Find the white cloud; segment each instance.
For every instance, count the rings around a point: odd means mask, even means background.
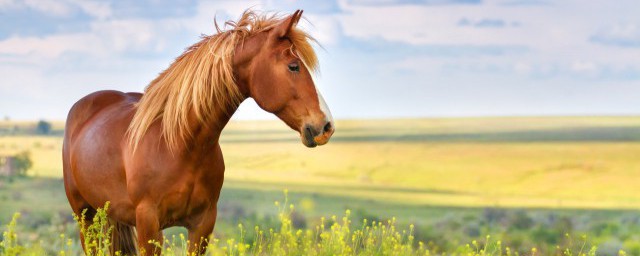
[[[25,55],[28,57],[51,59],[59,57],[66,53],[81,53],[87,56],[106,56],[131,51],[146,52],[153,51],[157,52],[163,50],[167,40],[171,40],[164,35],[172,35],[175,31],[170,22],[145,20],[141,19],[126,19],[122,20],[95,21],[90,23],[90,31],[82,32],[49,35],[40,37],[36,36],[25,37],[16,35],[0,41],[0,53],[11,56]],[[26,63],[30,59],[24,59]]]
[[[23,55],[35,57],[54,58],[58,57],[66,52],[91,52],[99,42],[98,38],[90,34],[82,33],[74,34],[53,35],[40,38],[41,37],[27,37],[15,36],[2,41],[0,41],[0,53],[7,55]]]
[[[334,45],[338,43],[342,36],[342,32],[341,25],[339,21],[335,16],[331,15],[325,15],[303,14],[303,15],[309,22],[300,22],[298,26],[299,26],[304,30],[314,37],[322,45]]]
[[[50,0],[23,0],[23,4],[29,8],[36,10],[46,15],[57,16],[67,16],[71,14],[72,10],[71,6],[67,3],[62,1]]]
[[[82,11],[94,17],[101,19],[105,19],[111,16],[113,11],[109,3],[107,2],[92,1],[84,0],[69,0],[74,4],[78,6]]]
[[[588,73],[593,72],[597,70],[597,66],[594,62],[581,60],[582,61],[574,61],[571,66],[571,69],[576,72],[583,72]]]
[[[261,1],[253,0],[246,1],[221,1],[211,2],[203,1],[198,3],[196,14],[192,17],[179,19],[175,20],[176,23],[181,25],[186,29],[195,33],[204,34],[212,34],[215,32],[214,21],[214,17],[216,18],[219,25],[223,26],[225,21],[231,19],[235,20],[239,18],[243,11],[250,7],[256,8],[257,9],[263,6]]]
[[[159,43],[162,39],[157,32],[160,28],[158,26],[161,22],[155,22],[148,20],[130,19],[128,20],[113,20],[101,22],[94,22],[91,26],[92,35],[93,34],[100,37],[102,41],[101,43],[111,51],[120,52],[128,50],[144,50],[146,49],[161,50],[162,44]]]
[[[640,48],[640,25],[633,23],[619,23],[614,25],[608,26],[598,30],[595,34],[590,37],[590,40],[593,42],[611,46],[628,47]]]
[[[214,14],[219,25],[222,27],[227,20],[235,20],[239,18],[242,13],[249,8],[260,11],[274,11],[270,8],[275,5],[269,1],[253,0],[246,0],[244,1],[222,1],[210,2],[204,1],[198,3],[197,12],[193,17],[177,19],[172,20],[174,23],[183,28],[198,34],[211,34],[215,32],[214,23]],[[316,14],[312,12],[305,12],[302,17],[309,22],[304,21],[300,22],[299,26],[309,33],[323,45],[329,45],[338,43],[342,33],[340,21],[334,14]]]
[[[304,15],[311,23],[302,22],[301,26],[320,41],[329,54],[321,52],[323,76],[318,81],[319,85],[328,84],[328,100],[337,103],[346,115],[357,117],[382,100],[401,99],[392,103],[398,112],[406,106],[402,93],[388,87],[397,80],[406,80],[403,86],[415,86],[405,96],[422,103],[424,97],[431,97],[431,106],[448,97],[460,98],[462,113],[469,99],[478,104],[487,103],[481,96],[457,95],[462,87],[495,93],[526,102],[517,86],[528,83],[533,88],[539,88],[540,99],[555,85],[570,93],[572,84],[591,83],[607,75],[638,78],[640,73],[640,51],[631,47],[615,47],[606,43],[594,43],[592,36],[596,35],[614,42],[637,38],[640,22],[635,1],[624,0],[619,4],[597,1],[570,0],[545,4],[505,5],[505,0],[487,0],[478,5],[420,5],[383,3],[356,5],[346,1],[339,2],[340,12],[306,10]],[[0,76],[9,77],[0,83],[0,95],[10,98],[0,101],[0,111],[21,105],[10,101],[14,98],[25,98],[39,103],[32,106],[53,106],[44,113],[35,108],[24,112],[27,117],[31,112],[63,118],[69,104],[91,91],[109,88],[130,91],[139,91],[191,43],[195,43],[198,34],[214,34],[213,18],[216,13],[220,25],[229,19],[236,19],[248,6],[258,10],[280,9],[270,1],[203,1],[198,3],[195,14],[187,17],[140,17],[118,18],[118,11],[107,2],[74,0],[44,1],[42,5],[34,6],[35,0],[22,1],[0,0],[0,11],[36,10],[46,15],[68,16],[82,12],[92,17],[81,30],[34,36],[11,36],[0,41]],[[249,102],[244,104],[236,118],[274,118]],[[359,110],[352,107],[351,100],[360,96],[363,86],[368,93]],[[638,83],[631,79],[608,84],[614,87],[624,83],[630,89]],[[360,43],[373,45],[373,52],[369,49],[359,52]],[[449,109],[453,104],[440,102],[442,109]],[[458,26],[462,19],[468,20],[468,26]],[[477,24],[494,25],[489,27],[476,26]],[[426,110],[427,105],[416,104]],[[138,58],[142,55],[155,58]]]
[[[383,40],[412,45],[417,48],[431,46],[492,47],[520,47],[528,50],[524,52],[517,51],[497,56],[484,56],[480,63],[477,56],[456,56],[456,60],[446,61],[429,57],[410,56],[411,60],[399,61],[410,63],[410,65],[399,63],[393,65],[417,67],[423,70],[435,67],[445,68],[453,62],[461,69],[496,71],[513,72],[520,75],[531,74],[557,75],[564,72],[566,76],[604,73],[613,70],[640,70],[640,51],[632,51],[607,45],[630,46],[640,45],[640,17],[632,11],[631,6],[638,6],[635,2],[626,0],[619,4],[597,1],[586,2],[577,0],[566,1],[537,5],[519,5],[507,4],[502,0],[489,0],[477,5],[424,5],[414,4],[377,6],[373,5],[353,5],[346,1],[340,2],[344,12],[338,15],[340,26],[345,36],[358,38],[363,41]],[[625,20],[617,25],[601,28],[603,24],[614,23],[618,20]],[[590,66],[576,60],[589,59]],[[422,65],[417,63],[417,59],[421,59]],[[591,36],[597,31],[597,37]],[[595,44],[591,41],[596,41],[602,44]],[[576,73],[576,67],[582,71]]]
[[[6,7],[15,5],[17,1],[15,0],[0,0],[0,8],[6,8]]]
[[[527,75],[531,73],[533,69],[530,64],[520,61],[521,62],[516,62],[513,68],[516,73],[518,74],[522,74]]]
[[[108,2],[85,0],[24,0],[20,1],[16,0],[0,0],[0,10],[16,11],[24,9],[29,9],[34,10],[46,16],[61,17],[68,17],[78,10],[79,10],[93,17],[104,19],[110,16],[112,13],[111,7]]]
[[[345,34],[349,36],[368,39],[375,38],[381,38],[391,41],[405,42],[416,45],[429,44],[464,45],[549,45],[548,40],[565,40],[567,35],[558,30],[556,21],[541,17],[553,17],[555,11],[545,6],[535,6],[524,8],[511,7],[500,5],[482,4],[484,5],[439,5],[433,6],[407,5],[387,6],[383,7],[373,6],[356,6],[344,5],[345,13],[340,18]],[[482,29],[475,26],[459,26],[459,22],[464,19],[480,24],[481,21],[494,20],[508,21],[509,24],[516,23],[527,27],[511,26],[504,26],[498,29]],[[545,36],[545,38],[538,38],[533,35]]]

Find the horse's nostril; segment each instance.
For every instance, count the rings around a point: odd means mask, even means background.
[[[305,125],[305,135],[310,138],[313,138],[315,136],[313,130],[311,126],[307,125],[306,127]]]
[[[332,125],[331,122],[327,122],[323,129],[325,131],[323,132],[328,132],[332,129]]]

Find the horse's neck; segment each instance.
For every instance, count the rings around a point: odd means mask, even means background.
[[[229,121],[231,117],[237,109],[237,107],[227,107],[227,109],[220,109],[216,119],[206,123],[201,123],[199,124],[195,123],[192,129],[193,133],[193,139],[190,141],[185,149],[189,151],[198,148],[208,148],[217,144],[221,135],[222,131]]]
[[[245,99],[250,96],[250,88],[247,80],[251,77],[251,64],[254,58],[261,50],[262,46],[267,38],[267,34],[263,33],[258,34],[247,38],[237,44],[234,51],[233,64],[234,79],[241,93],[244,95]]]
[[[237,45],[234,54],[233,63],[234,79],[241,92],[244,96],[243,101],[249,96],[250,90],[246,79],[250,76],[250,64],[253,58],[260,50],[260,43],[265,40],[264,36],[257,36],[247,39]],[[191,131],[194,131],[192,145],[188,145],[187,148],[198,147],[217,144],[223,129],[237,109],[237,106],[224,106],[227,108],[216,110],[218,115],[213,115],[220,117],[205,124],[199,124]]]

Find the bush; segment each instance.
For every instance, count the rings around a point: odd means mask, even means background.
[[[86,209],[82,211],[81,216],[74,216],[74,220],[78,223],[78,227],[84,238],[84,247],[89,255],[104,256],[110,255],[109,250],[111,243],[110,239],[114,228],[108,224],[107,212],[109,205],[108,201],[103,208],[99,208],[95,214],[90,225],[87,225],[86,220]]]
[[[26,249],[18,244],[18,237],[16,233],[16,224],[17,220],[20,216],[20,213],[15,213],[11,221],[7,226],[7,230],[3,233],[2,240],[0,243],[0,255],[12,256],[16,255],[20,255]]]
[[[31,155],[29,151],[23,151],[14,156],[14,164],[16,169],[19,176],[25,176],[27,175],[27,171],[32,167],[33,163],[31,159]]]
[[[52,125],[48,122],[43,120],[39,120],[36,126],[36,133],[38,134],[45,135],[50,134]]]

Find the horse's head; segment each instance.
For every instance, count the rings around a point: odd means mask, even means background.
[[[235,56],[234,62],[238,64],[236,72],[239,77],[239,83],[247,96],[252,97],[261,108],[277,116],[293,129],[299,132],[303,144],[309,147],[326,144],[329,140],[334,131],[334,123],[330,112],[323,98],[314,83],[311,73],[317,64],[316,56],[309,44],[307,35],[295,28],[303,12],[297,11],[292,15],[283,19],[271,28],[246,39],[237,46],[247,54],[239,54]]]

